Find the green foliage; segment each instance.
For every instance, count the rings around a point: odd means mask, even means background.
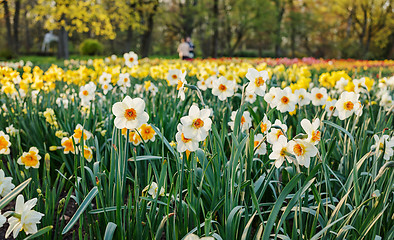
[[[94,39],[86,39],[80,44],[79,49],[81,54],[83,55],[87,55],[91,56],[98,55],[103,52],[103,46],[98,40]]]

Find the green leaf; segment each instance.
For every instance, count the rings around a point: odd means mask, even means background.
[[[48,226],[46,227],[45,227],[36,232],[36,233],[25,238],[24,239],[24,240],[33,239],[45,234],[46,233],[52,230],[53,228],[53,226]]]
[[[271,211],[271,212],[267,221],[266,227],[265,227],[262,239],[270,239],[270,235],[276,219],[277,219],[278,215],[279,212],[284,201],[288,195],[293,189],[296,186],[302,175],[300,173],[296,175],[295,175],[283,190],[276,201],[275,205],[274,206]]]
[[[170,214],[164,217],[160,223],[160,224],[156,232],[156,236],[155,239],[158,240],[162,239],[162,234],[164,230],[165,224],[167,222],[168,218],[175,215],[176,214],[171,213]]]
[[[348,135],[353,145],[354,148],[356,146],[355,143],[354,137],[345,129],[342,127],[332,122],[325,120],[322,121],[322,122],[331,126],[341,131],[347,135]]]
[[[85,198],[75,213],[71,219],[65,227],[62,232],[62,236],[63,235],[69,231],[77,221],[86,209],[90,203],[98,193],[98,189],[96,186],[91,189],[91,190]]]
[[[19,185],[10,192],[0,200],[0,211],[3,208],[17,196],[30,182],[33,179],[31,178],[28,179]]]
[[[104,240],[112,240],[115,230],[117,226],[115,223],[111,222],[110,221],[107,225],[104,236]]]

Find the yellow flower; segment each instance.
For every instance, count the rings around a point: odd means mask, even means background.
[[[41,158],[41,156],[37,154],[40,153],[36,147],[31,147],[29,150],[29,152],[24,152],[22,156],[17,160],[18,164],[23,165],[25,165],[25,168],[28,169],[31,167],[34,168],[39,168],[40,163],[39,161]]]

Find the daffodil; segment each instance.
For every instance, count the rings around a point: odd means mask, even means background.
[[[125,61],[125,65],[130,68],[131,68],[136,65],[138,65],[138,55],[131,51],[129,53],[125,53],[123,56]]]
[[[375,135],[374,136],[375,144],[373,145],[378,153],[383,153],[383,159],[388,160],[393,156],[394,152],[393,150],[394,146],[394,137],[393,137],[390,139],[389,135],[383,135],[383,136],[379,138],[379,136]]]
[[[76,149],[73,141],[73,138],[64,137],[63,139],[62,137],[61,144],[64,149],[64,154],[68,154],[70,152],[74,154],[76,153],[77,147]]]
[[[101,74],[99,78],[99,82],[102,86],[103,85],[107,83],[110,83],[111,81],[112,75],[110,73],[104,72],[103,71],[102,76]]]
[[[202,109],[200,110],[198,106],[194,105],[192,105],[189,110],[189,112],[188,116],[183,116],[180,120],[183,126],[183,132],[185,137],[188,138],[194,138],[198,141],[203,141],[207,137],[208,133],[211,129],[211,126],[212,122],[210,118],[210,110],[208,109]]]
[[[0,131],[0,154],[4,154],[6,155],[10,154],[10,150],[11,142],[9,140],[9,135],[6,134],[2,131]]]
[[[291,89],[288,87],[286,87],[286,88],[282,90],[278,90],[275,97],[273,105],[281,112],[291,112],[295,110],[295,106],[297,103],[297,97],[296,95],[292,93]]]
[[[338,111],[335,107],[335,103],[336,105],[337,100],[330,100],[332,101],[327,101],[325,107],[325,111],[326,111],[328,116],[338,116]]]
[[[295,96],[296,94],[297,99],[297,103],[300,107],[305,105],[309,105],[310,101],[311,101],[310,97],[310,93],[308,93],[305,89],[301,88],[303,89],[298,89],[294,91]]]
[[[218,80],[213,82],[212,93],[213,95],[218,96],[219,100],[223,101],[227,99],[229,97],[233,96],[234,92],[234,89],[236,85],[236,82],[227,80],[227,78],[223,76],[221,76]]]
[[[267,116],[266,115],[265,113],[263,119],[263,120],[260,125],[260,129],[263,134],[268,134],[269,129],[270,131],[271,126],[271,122],[269,121]]]
[[[280,168],[283,164],[286,158],[288,162],[291,163],[290,159],[289,158],[290,149],[288,144],[287,139],[285,136],[281,135],[278,139],[273,145],[272,148],[272,152],[269,156],[270,159],[274,160],[274,164],[276,168]]]
[[[255,154],[264,155],[267,153],[266,145],[265,142],[263,142],[264,137],[263,134],[259,133],[254,138],[254,142]]]
[[[142,137],[143,140],[145,141],[149,141],[149,140],[153,142],[155,141],[155,137],[156,133],[152,127],[153,126],[151,126],[147,124],[142,124],[138,131]]]
[[[83,137],[84,141],[86,141],[90,139],[93,135],[93,134],[86,130],[81,124],[77,124],[76,129],[75,127],[74,134],[72,136],[74,139],[75,143],[79,143],[82,137]]]
[[[175,85],[178,84],[178,80],[180,80],[182,74],[181,70],[177,69],[170,69],[167,75],[166,81],[167,80],[169,86]]]
[[[133,99],[127,95],[122,102],[118,102],[113,105],[112,110],[113,113],[116,117],[114,121],[115,127],[119,129],[127,128],[128,129],[132,129],[139,128],[143,124],[147,123],[149,119],[149,115],[145,111],[145,101],[140,98],[135,98]]]
[[[281,135],[285,135],[283,134],[286,133],[288,128],[286,124],[282,123],[279,119],[276,119],[273,125],[271,126],[271,130],[268,134],[267,136],[267,140],[270,144],[274,144],[278,140]],[[275,128],[273,127],[272,126],[276,126]]]
[[[247,74],[246,73],[246,78],[250,81],[246,89],[248,92],[252,92],[258,95],[259,96],[263,96],[265,95],[266,87],[266,83],[269,79],[269,77],[268,72],[264,70],[260,72],[253,68],[249,68]]]
[[[156,195],[163,196],[164,196],[165,191],[163,187],[160,188],[160,190],[159,192],[158,186],[156,182],[152,182],[150,185],[146,186],[143,190],[143,192],[149,192],[147,193],[153,197],[151,198],[155,198],[158,196]]]
[[[241,117],[240,123],[241,125],[241,131],[248,131],[249,129],[252,125],[252,120],[249,112],[248,111],[244,111]],[[234,126],[235,120],[237,113],[237,111],[233,111],[230,118],[231,120],[228,124],[231,128],[232,132],[234,130]]]
[[[13,238],[17,238],[19,232],[23,230],[27,235],[36,233],[38,230],[36,225],[40,223],[40,219],[45,215],[43,214],[31,209],[37,204],[37,198],[31,199],[25,203],[23,195],[19,195],[16,201],[15,210],[13,216],[8,219],[9,226],[4,237],[8,238],[11,233],[13,233]]]
[[[288,143],[288,148],[295,156],[299,164],[309,168],[310,162],[310,158],[316,156],[317,152],[318,154],[318,149],[311,143],[305,140],[304,140],[296,139],[298,140],[293,140]]]
[[[308,135],[307,141],[314,145],[318,144],[320,142],[321,138],[321,133],[318,129],[320,125],[320,120],[319,118],[315,118],[312,123],[307,119],[303,119],[301,122],[301,125],[304,130]]]
[[[3,197],[9,193],[15,186],[11,181],[12,181],[12,177],[5,177],[5,174],[3,170],[1,168],[0,170],[0,196]]]
[[[90,101],[92,101],[93,100],[95,96],[96,86],[93,82],[91,82],[87,84],[83,86],[82,85],[79,92],[79,96],[81,100],[81,104],[84,105],[90,105]]]
[[[215,240],[215,238],[211,237],[203,237],[201,238],[194,234],[189,234],[183,239],[186,240]]]
[[[28,152],[24,152],[22,156],[18,158],[17,162],[21,165],[24,165],[26,169],[29,169],[30,167],[35,168],[39,168],[41,156],[37,154],[39,153],[39,150],[35,147],[31,147]]]
[[[177,151],[181,153],[186,151],[187,150],[191,152],[197,151],[199,142],[197,139],[191,138],[186,138],[184,134],[183,126],[180,122],[177,127],[178,132],[177,132],[175,137],[177,142]]]
[[[311,100],[313,105],[316,106],[321,106],[325,104],[328,97],[327,90],[327,89],[323,87],[324,88],[312,88],[310,95]]]
[[[338,111],[338,116],[340,120],[343,120],[349,117],[354,113],[357,113],[362,107],[360,103],[359,102],[359,94],[357,94],[353,92],[343,92],[340,96],[340,97],[336,103],[335,106]]]

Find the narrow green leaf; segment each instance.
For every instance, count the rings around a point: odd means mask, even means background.
[[[0,200],[0,211],[3,208],[17,196],[30,182],[33,179],[31,178],[28,179],[19,185],[10,192]]]
[[[26,240],[33,239],[43,235],[48,232],[52,230],[53,228],[53,226],[48,226],[46,227],[45,227],[36,232],[36,233],[25,238],[23,239]]]
[[[112,240],[113,236],[117,226],[115,223],[111,222],[110,221],[107,225],[104,236],[104,240]]]
[[[98,193],[98,189],[96,186],[91,189],[91,190],[85,198],[75,213],[71,219],[65,227],[62,232],[62,236],[63,235],[69,231],[77,221],[86,209],[90,203]]]

